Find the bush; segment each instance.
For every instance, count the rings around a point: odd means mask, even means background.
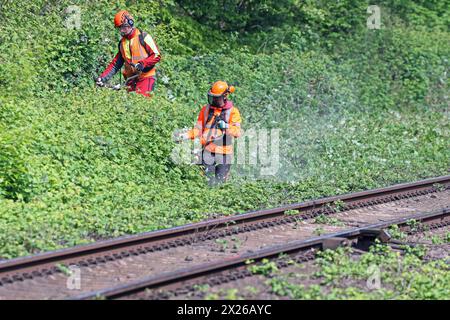
[[[448,32],[442,29],[445,18],[438,3],[435,10],[427,4],[419,4],[437,19],[425,29],[413,26],[423,14],[393,7],[392,24],[386,30],[365,30],[365,2],[343,1],[323,4],[299,3],[291,15],[282,5],[291,1],[251,3],[258,8],[240,16],[226,15],[227,23],[245,30],[223,30],[211,21],[196,21],[205,8],[183,1],[143,2],[76,1],[82,11],[82,29],[69,30],[64,27],[65,9],[72,1],[3,1],[0,12],[4,17],[0,42],[0,256],[7,258],[116,236],[178,225],[216,215],[229,214],[427,177],[447,173],[449,143],[447,106]],[[280,167],[274,177],[262,176],[258,166],[233,166],[231,182],[213,189],[207,188],[199,167],[176,164],[170,159],[174,144],[171,138],[174,130],[192,126],[211,82],[223,78],[237,87],[233,100],[243,114],[243,129],[259,128],[280,129]],[[118,34],[112,27],[112,17],[117,10],[126,7],[134,14],[139,27],[153,34],[163,53],[155,96],[150,100],[139,95],[94,88],[92,78],[102,70],[117,51]],[[265,23],[267,16],[274,19],[260,28],[250,29],[253,23]],[[406,29],[402,24],[406,22],[414,27]]]

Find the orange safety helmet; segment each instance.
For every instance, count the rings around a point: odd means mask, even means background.
[[[225,104],[227,95],[234,92],[235,91],[235,87],[233,86],[229,86],[226,82],[222,81],[216,81],[211,87],[209,91],[208,92],[208,103],[213,106],[218,107],[223,107]]]
[[[126,23],[127,24],[131,27],[135,26],[134,25],[134,20],[132,16],[129,12],[125,10],[121,10],[115,15],[114,19],[114,23],[115,27],[119,27]]]
[[[208,94],[214,96],[221,96],[225,94],[232,93],[235,91],[235,87],[233,86],[228,86],[228,84],[226,82],[222,81],[216,81],[212,86]]]

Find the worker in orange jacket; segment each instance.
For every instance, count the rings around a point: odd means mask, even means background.
[[[156,73],[155,65],[160,61],[161,55],[157,46],[152,37],[148,34],[136,28],[134,20],[130,13],[122,9],[115,15],[114,20],[115,27],[118,28],[122,37],[119,43],[118,52],[107,68],[104,71],[96,80],[97,86],[103,86],[105,82],[110,79],[124,66],[123,74],[126,79],[130,79],[126,83],[128,87],[128,92],[133,91],[148,97],[154,86],[156,79],[155,77]]]
[[[203,106],[198,116],[197,122],[193,129],[176,137],[177,141],[199,138],[202,145],[202,164],[205,170],[206,175],[210,184],[214,184],[224,182],[228,179],[233,155],[233,143],[232,138],[241,136],[241,116],[239,111],[228,98],[229,94],[234,92],[235,88],[222,81],[218,81],[213,84],[208,93],[208,104]]]

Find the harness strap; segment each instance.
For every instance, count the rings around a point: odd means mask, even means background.
[[[150,55],[150,54],[147,50],[145,40],[146,35],[147,37],[147,33],[138,29],[139,33],[139,40],[142,47],[144,47],[144,48],[148,55]]]
[[[220,115],[216,116],[213,122],[214,123],[210,123],[215,112],[211,112],[211,107],[208,103],[204,111],[204,115],[203,120],[204,118],[203,128],[205,128],[210,129],[209,131],[205,141],[207,141],[205,147],[211,143],[213,142],[210,139],[213,130],[211,130],[212,129],[217,129],[217,125],[220,120],[223,120],[228,123],[230,119],[231,111],[232,108],[226,109],[221,111]],[[223,140],[223,146],[229,145],[229,142],[231,142],[231,140],[228,134],[224,133],[222,138]]]
[[[223,120],[228,123],[229,123],[231,112],[231,107],[230,109],[222,110],[219,116],[216,117],[213,124],[207,124],[210,123],[213,116],[214,116],[214,112],[210,112],[211,109],[209,104],[208,104],[205,109],[203,119],[207,120],[204,120],[203,127],[210,129],[214,127],[217,123],[218,121]]]

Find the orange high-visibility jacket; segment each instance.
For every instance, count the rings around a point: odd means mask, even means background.
[[[149,54],[146,49],[141,43],[139,39],[141,32],[138,28],[131,39],[129,39],[126,37],[122,37],[120,44],[119,43],[120,52],[124,60],[125,67],[123,73],[125,77],[129,77],[133,75],[133,69],[130,64],[131,63],[136,64],[141,61],[149,57]],[[152,54],[155,54],[155,56],[159,56],[159,51],[154,41],[150,35],[146,34],[144,39],[144,43],[151,49]],[[146,72],[142,72],[139,78],[145,78],[153,76],[156,74],[156,70],[153,66],[153,68]]]
[[[233,148],[232,137],[238,138],[237,137],[241,136],[241,118],[239,110],[228,100],[226,106],[222,109],[213,107],[209,105],[203,106],[198,116],[197,122],[193,129],[187,132],[190,139],[195,139],[196,137],[200,137],[200,141],[206,151],[207,150],[212,153],[229,154],[233,154]],[[225,117],[223,120],[229,124],[229,128],[224,130],[225,132],[213,126],[217,117],[221,115]],[[224,137],[221,139],[214,140],[213,137],[220,137]]]

